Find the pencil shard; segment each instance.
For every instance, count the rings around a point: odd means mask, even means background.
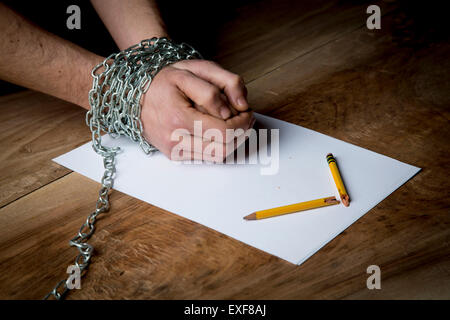
[[[337,163],[332,153],[328,153],[326,157],[327,162],[329,166],[330,170],[341,200],[344,206],[348,207],[350,203],[350,199],[345,187],[341,176],[338,168]]]
[[[349,207],[350,202],[350,198],[349,198],[348,194],[344,194],[346,195],[340,195],[341,199],[342,202],[344,206]]]
[[[256,220],[256,213],[254,213],[256,212],[252,213],[244,217],[245,220]]]
[[[323,200],[327,203],[332,204],[338,204],[341,202],[338,200],[333,196],[333,197],[326,198]]]

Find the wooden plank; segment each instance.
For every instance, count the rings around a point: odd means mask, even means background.
[[[305,1],[279,0],[271,0],[249,5],[238,8],[235,19],[226,23],[219,33],[220,40],[217,44],[217,54],[216,59],[225,67],[243,76],[245,82],[250,82],[305,54],[365,25],[367,17],[366,9],[371,4],[379,5],[384,15],[396,7],[396,3],[387,3],[383,1],[361,1],[357,4],[341,1],[309,0]]]
[[[304,98],[301,94],[317,91],[331,89],[339,90],[344,87],[337,87],[336,81],[342,76],[347,82],[359,72],[377,72],[383,74],[387,78],[400,73],[405,76],[401,90],[411,89],[407,86],[416,86],[417,99],[426,99],[430,107],[436,104],[440,107],[440,111],[448,120],[450,111],[445,107],[450,100],[445,93],[450,87],[449,81],[445,74],[446,69],[433,63],[433,58],[442,63],[447,63],[448,45],[446,41],[434,43],[426,43],[425,37],[420,43],[416,42],[413,34],[404,35],[405,25],[410,24],[411,29],[416,29],[410,19],[400,18],[404,16],[403,7],[382,19],[383,26],[381,30],[369,30],[365,28],[341,38],[332,41],[325,46],[317,48],[309,53],[301,56],[282,66],[248,83],[249,101],[253,109],[266,113]],[[408,79],[409,75],[417,72],[417,84]],[[384,89],[383,82],[372,90]],[[436,51],[432,54],[427,46],[431,46]],[[424,48],[419,51],[421,55],[417,57],[418,47]],[[402,69],[396,64],[407,64]],[[385,69],[384,64],[389,64]],[[385,100],[378,103],[386,103]],[[334,85],[333,89],[328,87]]]
[[[449,257],[442,257],[439,261],[433,260],[428,264],[422,264],[419,268],[415,268],[406,273],[398,274],[394,277],[384,279],[382,275],[382,290],[368,290],[365,288],[345,297],[345,299],[396,299],[433,299],[438,300],[450,298],[450,283],[449,279],[450,269]],[[363,281],[367,275],[363,275],[360,280]]]
[[[51,159],[72,149],[89,140],[90,136],[88,128],[84,123],[84,112],[81,108],[52,97],[31,91],[24,91],[16,94],[0,97],[0,111],[3,115],[0,119],[0,148],[2,152],[0,156],[0,175],[1,179],[0,200],[0,207],[70,172],[70,171],[52,162]]]
[[[444,142],[440,141],[440,146],[421,139],[413,140],[426,128],[431,133],[432,128],[436,128],[432,140],[445,138],[449,133],[447,123],[450,118],[450,99],[446,93],[450,90],[450,81],[446,75],[446,71],[450,66],[447,57],[450,53],[450,46],[447,42],[421,43],[422,48],[417,48],[418,44],[409,45],[407,41],[392,36],[402,25],[393,22],[398,12],[383,19],[384,28],[380,31],[369,31],[364,28],[301,57],[248,84],[251,104],[259,111],[278,118],[296,123],[335,137],[413,164],[421,165],[408,157],[416,150],[415,156],[428,159],[428,155],[435,153]],[[442,61],[438,67],[435,61]]]

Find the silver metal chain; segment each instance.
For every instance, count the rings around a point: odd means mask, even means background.
[[[166,38],[152,38],[143,41],[123,51],[109,56],[92,70],[93,84],[89,94],[89,103],[91,108],[86,115],[86,122],[92,133],[92,145],[95,152],[102,156],[105,170],[101,181],[101,185],[95,211],[90,214],[79,230],[76,236],[69,241],[70,246],[77,247],[79,254],[75,257],[74,265],[79,269],[80,278],[84,276],[90,263],[94,248],[88,241],[95,231],[95,223],[98,215],[110,210],[109,193],[113,185],[116,168],[115,163],[116,155],[120,151],[120,147],[107,147],[102,145],[101,136],[102,130],[114,138],[124,135],[137,142],[145,153],[149,154],[158,150],[143,138],[143,126],[140,118],[141,112],[141,97],[148,89],[154,77],[163,67],[181,60],[194,59],[201,59],[201,54],[187,44],[177,44]],[[72,279],[68,278],[60,281],[43,299],[53,297],[58,300],[63,299],[70,289],[67,282]]]

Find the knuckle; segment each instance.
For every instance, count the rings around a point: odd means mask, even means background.
[[[242,77],[236,74],[231,74],[229,77],[229,82],[231,86],[236,87],[242,87],[243,85],[243,81]]]
[[[172,68],[171,72],[170,73],[170,78],[175,81],[175,82],[180,83],[184,82],[188,76],[188,72],[184,70],[180,69]]]
[[[180,67],[184,67],[189,65],[193,60],[182,60],[178,61],[172,64],[175,68]]]
[[[200,62],[206,66],[216,67],[220,67],[221,66],[217,63],[213,61],[209,60],[203,60]]]
[[[220,93],[219,89],[215,87],[211,87],[211,88],[205,91],[204,94],[204,102],[207,104],[213,104],[218,101]]]

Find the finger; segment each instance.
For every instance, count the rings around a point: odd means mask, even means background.
[[[205,142],[201,137],[199,137],[188,135],[182,135],[170,152],[170,159],[175,161],[195,159],[196,160],[202,160],[210,162],[218,163],[222,162],[249,138],[247,136],[240,138],[236,138],[228,143],[223,143],[212,141]]]
[[[253,117],[253,112],[242,112],[235,116],[224,121],[204,114],[190,107],[185,113],[185,118],[184,126],[192,135],[204,137],[208,139],[206,132],[208,130],[216,129],[217,133],[223,137],[223,142],[226,143],[230,142],[233,138],[241,134],[250,128]]]
[[[221,140],[215,141],[205,141],[200,137],[187,134],[183,134],[172,137],[172,148],[167,152],[171,160],[188,160],[190,155],[196,155],[196,157],[191,159],[203,159],[197,155],[204,155],[204,160],[209,161],[215,160],[212,162],[221,162],[226,156],[234,150],[234,144],[226,145]]]
[[[238,115],[239,111],[235,109],[231,103],[230,103],[228,98],[225,94],[221,92],[221,95],[223,100],[228,102],[228,106],[230,109],[232,116]]]
[[[218,87],[198,77],[189,71],[187,70],[179,70],[175,78],[176,85],[183,93],[197,105],[201,107],[201,110],[206,110],[211,115],[220,119],[226,119],[231,116],[231,112],[227,105],[227,101],[224,100]]]
[[[193,107],[197,109],[199,111],[205,114],[209,114],[208,110],[207,110],[203,107],[194,103],[193,102]]]
[[[208,135],[208,129],[215,129],[211,126],[213,125],[217,127],[219,131],[221,136],[226,136],[226,128],[232,129],[235,124],[234,118],[232,121],[229,121],[229,126],[224,120],[215,121],[211,122],[212,124],[207,123],[208,127],[205,129],[203,125],[203,121],[208,118],[217,119],[210,116],[206,111],[202,111],[200,106],[195,109],[190,104],[180,109],[181,113],[172,124],[175,129],[186,129],[191,135],[196,136],[202,137],[204,141],[215,141],[215,135]],[[240,135],[245,133],[246,126],[242,126],[242,130],[234,132],[234,137],[239,137]],[[250,129],[253,125],[255,120],[253,117],[252,120],[248,126]],[[199,116],[203,113],[206,117]],[[224,142],[224,139],[220,140]]]
[[[209,112],[203,107],[194,103],[193,102],[193,106],[199,111],[203,113],[208,114]],[[231,115],[234,116],[238,114],[239,113],[231,104],[227,103],[229,108],[231,112]],[[223,101],[227,101],[228,103],[228,99],[225,94],[221,93],[220,94],[221,96]]]
[[[225,92],[231,105],[239,111],[243,111],[247,110],[249,106],[247,100],[247,91],[243,79],[238,75],[224,69],[220,66],[212,61],[200,60],[185,60],[174,67],[188,70],[200,77],[214,84]]]
[[[212,156],[200,154],[195,152],[183,151],[175,158],[171,158],[172,161],[189,161],[194,160],[210,162],[215,163],[223,163],[224,159],[218,158]]]
[[[182,149],[190,151],[201,154],[225,156],[232,151],[234,146],[233,141],[226,143],[223,142],[223,136],[215,136],[213,140],[209,137],[194,136],[190,134],[183,134],[178,134],[171,137],[173,143],[172,152],[175,153]]]

